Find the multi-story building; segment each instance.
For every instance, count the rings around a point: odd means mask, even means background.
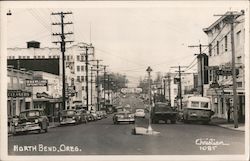
[[[80,44],[72,45],[73,46],[67,48],[65,54],[65,64],[66,68],[68,68],[71,70],[66,70],[66,75],[69,75],[73,78],[65,80],[73,80],[77,86],[80,88],[75,90],[81,92],[81,94],[77,93],[82,97],[81,103],[86,105],[86,75],[85,68],[86,70],[85,63],[85,57],[84,55],[86,52],[85,48],[80,48],[81,44],[79,43]],[[60,76],[62,76],[62,59],[61,52],[59,48],[47,48],[49,47],[40,48],[40,43],[35,41],[29,41],[31,42],[27,42],[27,48],[8,48],[8,59],[42,59],[59,58],[60,70]],[[90,54],[89,59],[93,60],[94,58],[94,54]],[[90,87],[90,82],[89,80],[88,86]],[[81,86],[78,86],[80,82]],[[89,101],[87,102],[90,102],[90,98],[89,96]],[[65,83],[69,83],[71,82],[67,82]],[[70,104],[72,105],[72,101]],[[79,104],[79,99],[78,102]]]
[[[19,115],[20,112],[32,108],[32,101],[31,96],[32,90],[30,87],[26,87],[26,79],[33,79],[33,74],[31,71],[27,71],[24,69],[20,69],[20,70],[12,68],[14,67],[12,66],[8,66],[7,70],[7,74],[8,92],[7,111],[8,115],[9,116]]]
[[[231,25],[229,22],[230,12],[226,12],[224,16],[221,17],[207,28],[202,30],[208,35],[209,51],[208,55],[209,59],[209,85],[205,85],[205,95],[211,97],[212,102],[212,106],[215,112],[215,117],[226,118],[228,117],[227,110],[232,108],[233,89],[232,86],[232,76],[229,71],[229,74],[221,74],[217,71],[227,71],[232,69],[232,46],[231,39],[232,41],[231,32]],[[245,67],[244,63],[245,59],[245,53],[244,49],[245,39],[245,29],[244,25],[245,17],[243,13],[242,15],[234,16],[234,30],[235,56],[235,62],[236,68],[238,72],[236,80],[238,101],[237,100],[238,107],[239,121],[244,121],[245,115]]]

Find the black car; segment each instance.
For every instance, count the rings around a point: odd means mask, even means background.
[[[19,119],[18,117],[18,121],[15,122],[14,127],[14,134],[25,133],[32,131],[37,131],[40,133],[43,129],[45,133],[46,132],[48,131],[49,121],[43,110],[33,109],[35,110],[28,110],[20,112]]]
[[[176,123],[177,115],[177,111],[172,107],[168,104],[159,102],[158,103],[157,102],[153,108],[152,107],[151,115],[152,123],[159,123],[160,120],[165,121],[166,124],[168,120],[170,120],[172,124]]]

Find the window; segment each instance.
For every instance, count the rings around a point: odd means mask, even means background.
[[[212,56],[212,44],[209,44],[209,56]]]
[[[213,79],[213,70],[209,70],[209,81],[212,81]]]
[[[45,56],[42,56],[42,58],[45,58]]]
[[[36,56],[34,56],[34,59],[36,59]]]
[[[208,108],[208,102],[201,102],[201,108]]]
[[[219,41],[217,41],[217,55],[219,55]]]
[[[30,59],[30,56],[27,56],[27,59]]]
[[[77,55],[77,61],[80,61],[80,57],[81,56]]]
[[[81,69],[81,71],[84,71],[84,66],[82,64]]]
[[[80,76],[77,76],[77,81],[80,82]]]
[[[242,82],[237,82],[237,87],[242,87]]]
[[[224,41],[225,39],[225,51],[227,51],[227,44],[228,42],[227,37],[226,35]]]
[[[38,59],[40,59],[40,56],[38,56]]]
[[[67,59],[69,62],[69,56],[68,54]]]
[[[80,71],[80,66],[77,66],[77,71]]]
[[[84,76],[81,76],[81,81],[84,82]]]
[[[48,57],[51,58],[51,56]]]
[[[84,61],[84,55],[81,55],[81,61]]]
[[[197,101],[192,101],[191,103],[191,107],[199,107],[199,102]]]
[[[238,31],[236,34],[236,47],[240,45],[241,43],[241,38],[240,40],[241,35],[241,31]]]
[[[21,59],[21,56],[18,56],[19,59]]]

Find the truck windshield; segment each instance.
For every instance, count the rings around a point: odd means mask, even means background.
[[[166,105],[158,105],[155,107],[155,111],[158,112],[171,111],[172,111],[171,107]]]

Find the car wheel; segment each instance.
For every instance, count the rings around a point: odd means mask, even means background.
[[[176,120],[171,120],[171,124],[175,124],[176,122]]]

